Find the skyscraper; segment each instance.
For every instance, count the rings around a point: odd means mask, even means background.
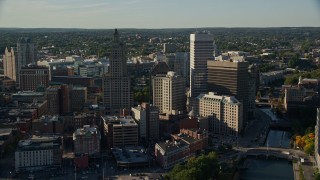
[[[249,76],[248,69],[249,63],[244,61],[233,61],[231,60],[227,61],[207,61],[208,73],[208,92],[215,92],[220,95],[224,95],[235,96],[243,105],[243,118],[246,122],[248,115],[248,102],[249,104],[248,97],[249,86],[248,82],[249,80]]]
[[[189,77],[190,75],[190,53],[188,52],[177,52],[175,57],[174,68],[174,72],[175,72],[179,75],[183,76],[186,80],[186,85],[189,85],[190,81]]]
[[[158,74],[152,77],[153,100],[153,102],[154,106],[158,107],[161,114],[162,113],[163,113],[175,115],[179,114],[181,111],[185,111],[185,79],[181,76],[176,75],[175,72],[170,71],[166,74]]]
[[[16,64],[15,62],[16,68],[17,77],[17,82],[21,82],[19,80],[19,76],[21,67],[22,67],[29,64],[35,64],[37,55],[35,46],[31,39],[27,37],[23,37],[19,39],[17,43],[17,49]]]
[[[6,47],[5,52],[5,54],[3,56],[3,61],[4,75],[15,81],[16,81],[16,69],[15,54],[13,49],[12,47],[10,53]]]
[[[200,93],[203,93],[207,92],[207,60],[211,60],[215,57],[213,56],[214,52],[214,42],[213,35],[207,32],[197,32],[190,35],[190,94],[192,98],[196,98]]]
[[[130,109],[132,102],[132,95],[130,89],[130,78],[127,73],[127,67],[126,63],[127,59],[126,56],[125,45],[120,39],[118,31],[117,32],[117,28],[114,33],[111,52],[110,60],[110,64],[108,73],[104,74],[103,79],[103,103],[106,108],[106,112],[111,115],[119,113],[119,110],[125,108]]]

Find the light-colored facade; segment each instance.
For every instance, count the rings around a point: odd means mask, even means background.
[[[210,60],[214,59],[214,41],[213,37],[214,36],[209,33],[203,32],[197,32],[190,35],[190,89],[191,97],[195,98],[201,93],[206,93],[207,87],[207,61]]]
[[[96,127],[90,127],[90,125],[84,125],[83,128],[78,129],[73,133],[74,149],[75,154],[79,155],[84,154],[92,155],[100,153],[100,144],[101,136],[99,132]]]
[[[139,126],[139,137],[141,141],[146,140],[146,141],[151,140],[155,140],[159,139],[159,109],[146,103],[143,103],[141,106],[135,107],[130,110],[132,110],[133,118],[138,122]]]
[[[107,140],[107,144],[109,148],[116,147],[120,147],[133,145],[134,146],[138,145],[138,125],[131,116],[123,117],[124,118],[119,118],[115,116],[102,116],[103,123],[104,127],[104,132],[106,136]]]
[[[23,91],[34,91],[39,87],[47,88],[49,84],[49,69],[46,67],[42,66],[38,66],[32,65],[33,66],[29,66],[21,67],[20,74],[20,89]]]
[[[127,61],[125,48],[125,44],[121,41],[117,30],[115,30],[110,59],[110,64],[109,68],[110,68],[108,73],[104,74],[103,79],[103,103],[106,108],[106,113],[113,115],[119,114],[120,109],[126,108],[130,110],[132,103],[132,94],[130,88],[130,78],[127,73],[127,66],[126,61]]]
[[[17,172],[27,170],[39,170],[48,168],[53,167],[60,167],[62,163],[62,141],[60,137],[52,136],[54,137],[40,136],[34,136],[30,139],[26,140],[21,140],[18,145],[17,149],[15,152],[15,169]]]
[[[15,58],[15,54],[13,49],[12,47],[10,53],[6,47],[5,51],[5,54],[3,56],[3,61],[4,75],[15,81],[16,81],[16,64],[15,66],[16,61]]]
[[[166,75],[160,74],[158,74],[152,77],[153,100],[153,102],[154,106],[158,107],[161,114],[162,113],[163,113],[175,115],[180,114],[184,111],[185,111],[185,79],[181,76],[176,75],[175,72],[169,71]]]
[[[200,117],[204,117],[208,118],[209,131],[216,134],[231,136],[239,136],[242,130],[243,122],[243,114],[242,108],[243,108],[242,104],[236,98],[232,96],[221,96],[217,95],[212,92],[207,93],[209,94],[201,94],[197,97],[198,101],[198,106],[196,112]]]

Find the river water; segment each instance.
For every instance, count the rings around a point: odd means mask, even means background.
[[[268,135],[267,139],[265,143],[265,146],[274,147],[289,148],[290,146],[290,140],[291,134],[289,132],[280,130],[273,130],[271,129],[268,134]]]
[[[253,157],[249,157],[244,162],[246,169],[240,172],[240,179],[243,180],[290,180],[294,179],[292,163],[287,160],[281,159],[277,160],[271,159],[261,159]],[[290,133],[286,131],[276,130],[270,130],[266,141],[264,146],[274,147],[290,148]]]

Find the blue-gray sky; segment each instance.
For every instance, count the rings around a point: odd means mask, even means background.
[[[182,28],[213,27],[289,27],[311,26],[320,27],[320,4],[319,0],[219,0],[0,0],[0,27],[51,28],[116,28]]]

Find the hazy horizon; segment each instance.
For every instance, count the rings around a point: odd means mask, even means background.
[[[305,1],[295,0],[283,0],[279,1],[273,0],[266,1],[262,0],[246,0],[242,1],[232,0],[201,0],[196,2],[189,0],[182,1],[174,0],[165,0],[161,1],[151,0],[93,0],[89,1],[83,0],[0,0],[0,27],[5,28],[59,28],[92,29],[168,29],[191,28],[259,28],[294,27],[320,27],[320,1],[316,0],[309,0]]]

